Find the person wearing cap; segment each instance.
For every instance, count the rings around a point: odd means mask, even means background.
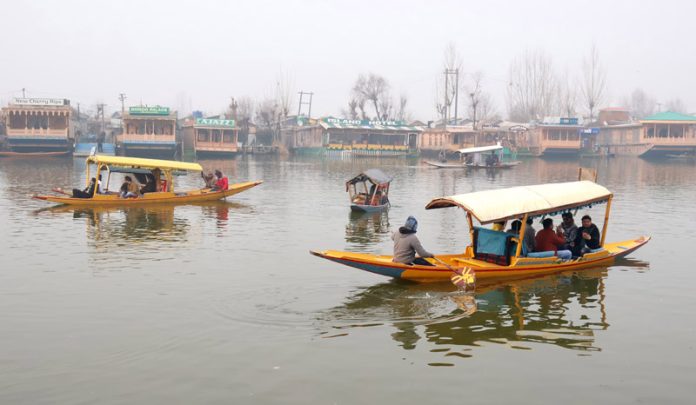
[[[418,223],[414,216],[409,216],[405,224],[392,234],[392,238],[394,242],[394,253],[393,262],[414,265],[412,264],[432,266],[433,265],[424,259],[434,257],[434,255],[424,249],[416,235]],[[416,257],[417,253],[420,257]]]

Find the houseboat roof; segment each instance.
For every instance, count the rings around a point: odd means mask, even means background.
[[[87,157],[87,163],[102,164],[117,166],[122,167],[156,169],[154,168],[191,171],[202,171],[202,167],[197,163],[184,162],[154,159],[138,158],[117,156],[95,155]]]
[[[696,122],[696,116],[674,112],[668,111],[666,112],[661,112],[651,115],[640,120],[641,123],[645,122],[648,123],[663,123]]]
[[[560,212],[569,209],[604,202],[613,194],[608,189],[591,181],[574,181],[576,182],[556,183],[516,187],[476,192],[445,197],[435,198],[426,205],[426,209],[431,209],[451,207],[460,207],[472,215],[482,224],[512,219],[518,219],[527,214],[535,216]]]

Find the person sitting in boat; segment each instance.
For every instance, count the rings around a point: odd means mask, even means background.
[[[528,217],[527,221],[523,240],[528,252],[533,252],[535,249],[535,238],[536,232],[533,226],[533,219]]]
[[[146,179],[145,183],[140,189],[140,193],[143,194],[151,192],[156,192],[157,190],[156,182],[155,181],[155,177],[152,175],[146,175]]]
[[[522,223],[520,220],[516,220],[511,223],[511,227],[506,232],[514,235],[518,235],[519,237],[519,233],[521,228]]]
[[[504,230],[505,225],[505,221],[497,221],[499,222],[494,222],[491,229],[494,231],[496,231],[503,232]]]
[[[557,234],[565,239],[566,242],[564,248],[572,251],[575,245],[575,241],[577,234],[578,229],[574,222],[573,216],[571,212],[566,212],[562,214],[562,222],[556,229]]]
[[[217,180],[215,184],[211,189],[211,191],[224,191],[228,190],[228,178],[224,176],[220,170],[215,170],[215,175],[217,178]]]
[[[394,242],[394,251],[393,262],[411,265],[415,264],[420,265],[433,266],[424,258],[431,258],[435,256],[424,249],[416,235],[418,223],[415,217],[409,216],[404,225],[391,235]],[[416,258],[416,253],[420,256]]]
[[[205,183],[205,188],[213,188],[215,185],[215,177],[213,173],[209,171],[206,175],[204,172],[201,172],[201,176]]]
[[[120,196],[123,198],[137,198],[139,195],[140,188],[137,183],[134,182],[130,176],[125,176],[125,180],[120,189]]]
[[[551,218],[547,218],[542,221],[543,229],[538,232],[535,238],[535,251],[540,252],[553,251],[557,257],[563,260],[571,259],[572,256],[572,252],[563,248],[565,244],[565,239],[557,235],[553,228],[553,221]]]
[[[581,220],[581,227],[577,229],[577,233],[573,250],[573,254],[576,256],[581,256],[582,254],[601,247],[600,242],[600,232],[596,225],[592,224],[592,218],[588,215],[584,215]]]
[[[73,189],[72,192],[72,197],[75,198],[81,198],[86,199],[91,198],[93,197],[96,185],[96,178],[92,177],[89,184],[84,190],[77,189]]]

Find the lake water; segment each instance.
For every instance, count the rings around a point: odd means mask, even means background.
[[[239,158],[233,161],[202,161],[204,168],[220,168],[234,181],[263,179],[263,185],[216,204],[125,209],[54,209],[28,196],[58,186],[70,188],[83,184],[83,160],[58,159],[41,162],[0,159],[0,403],[441,403],[445,402],[494,403],[694,403],[696,371],[695,272],[690,256],[694,243],[696,185],[694,164],[623,158],[563,161],[527,160],[513,170],[496,173],[430,169],[411,159],[335,159],[312,157]],[[436,253],[461,252],[469,239],[461,209],[423,210],[432,197],[511,186],[575,180],[579,163],[599,169],[599,181],[615,193],[607,242],[651,235],[651,242],[614,266],[502,284],[478,290],[471,301],[459,303],[448,284],[424,285],[401,283],[310,256],[310,248],[392,253],[390,235],[410,214],[419,218],[419,237],[427,249]],[[343,182],[356,173],[375,166],[394,176],[391,193],[392,207],[386,215],[351,215]],[[201,180],[194,174],[176,178],[179,188],[198,187]],[[588,211],[600,225],[604,206]]]

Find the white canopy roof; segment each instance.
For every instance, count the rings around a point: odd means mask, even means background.
[[[466,148],[458,150],[458,152],[463,154],[476,153],[480,153],[489,151],[502,150],[503,148],[500,144],[499,142],[498,144],[494,145],[480,147],[476,147]]]
[[[508,188],[476,192],[434,199],[426,205],[426,209],[432,209],[458,206],[470,213],[482,224],[511,219],[518,219],[525,214],[536,215],[542,215],[591,204],[606,201],[612,194],[607,188],[590,181],[575,181],[577,182],[556,183]]]

